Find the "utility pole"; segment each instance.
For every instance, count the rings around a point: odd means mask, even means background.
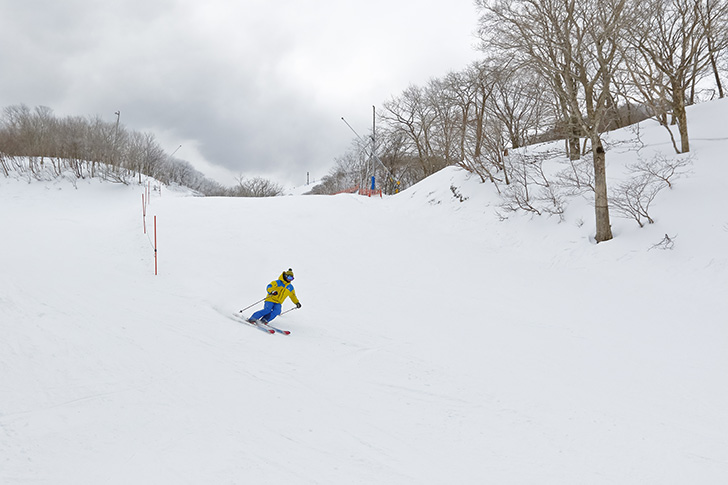
[[[114,113],[117,117],[115,128],[114,138],[112,150],[112,160],[111,164],[116,168],[118,168],[117,166],[118,144],[119,128],[120,114],[120,110],[118,110]],[[141,183],[141,173],[139,173],[139,178]]]
[[[376,153],[376,107],[372,106],[373,110],[373,114],[372,133],[372,153]]]
[[[395,187],[395,192],[399,192],[399,188],[400,182],[395,180],[394,176],[391,171],[387,168],[381,160],[372,149],[370,152],[368,149],[370,159],[379,163],[384,170],[388,173],[391,181],[396,184]],[[341,119],[349,128],[356,136],[359,139],[364,150],[367,150],[367,143],[345,119],[343,116]],[[372,139],[374,140],[374,135],[372,135]]]

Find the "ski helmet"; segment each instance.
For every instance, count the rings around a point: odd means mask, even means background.
[[[294,274],[291,268],[287,269],[289,270],[283,272],[283,279],[288,282],[291,282],[294,278]]]

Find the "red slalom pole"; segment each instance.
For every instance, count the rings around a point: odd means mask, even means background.
[[[146,222],[145,218],[146,214],[145,197],[143,193],[142,195],[142,199],[143,217],[143,229],[145,235],[146,233]]]
[[[157,246],[157,232],[156,225],[157,217],[155,214],[154,219],[154,249],[155,269],[155,275],[157,275]]]

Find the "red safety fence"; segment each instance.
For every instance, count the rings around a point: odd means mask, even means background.
[[[332,195],[336,195],[344,193],[348,193],[361,195],[371,197],[372,195],[377,196],[383,197],[382,190],[375,190],[363,188],[358,186],[340,191]]]

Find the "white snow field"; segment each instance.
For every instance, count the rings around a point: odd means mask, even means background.
[[[455,168],[446,169],[398,195],[381,199],[356,196],[289,196],[266,199],[199,198],[169,189],[153,193],[146,225],[157,215],[159,275],[155,276],[151,237],[142,233],[142,187],[115,185],[96,180],[39,182],[0,177],[0,484],[728,484],[728,215],[725,189],[728,178],[728,103],[725,99],[691,108],[692,172],[658,194],[650,210],[655,222],[640,229],[635,221],[611,215],[615,239],[595,245],[593,210],[588,201],[573,197],[563,218],[503,213],[495,188]],[[274,321],[292,335],[267,335],[233,319],[232,313],[264,297],[266,285],[291,266],[296,274],[294,285],[303,306]],[[635,129],[609,133],[608,173],[613,183],[624,165],[659,150],[672,157],[666,131],[647,121],[640,128],[640,143],[616,143],[635,138]],[[675,243],[672,249],[657,247],[667,233]]]

